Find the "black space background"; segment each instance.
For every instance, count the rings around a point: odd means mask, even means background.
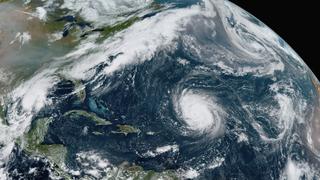
[[[319,35],[320,31],[320,6],[318,0],[304,0],[306,1],[298,0],[229,0],[236,4],[255,16],[268,26],[285,40],[302,58],[308,65],[317,77],[320,79],[320,65],[319,61],[320,49]]]

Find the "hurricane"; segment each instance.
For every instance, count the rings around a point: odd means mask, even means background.
[[[172,179],[320,179],[320,82],[296,52],[280,37],[254,16],[227,0],[43,0],[1,0],[0,5],[0,179]]]

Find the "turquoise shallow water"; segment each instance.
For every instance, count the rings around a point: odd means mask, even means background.
[[[319,82],[302,60],[281,38],[256,18],[228,1],[216,0],[193,1],[101,0],[77,1],[65,0],[61,1],[15,1],[0,4],[0,39],[1,43],[0,58],[0,179],[127,179],[131,178],[144,179],[282,179],[298,178],[319,179],[319,145],[320,89]]]

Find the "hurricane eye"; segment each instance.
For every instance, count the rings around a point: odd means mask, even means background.
[[[210,95],[200,92],[184,90],[178,97],[175,105],[177,114],[178,114],[178,118],[182,120],[186,125],[188,130],[195,132],[202,133],[216,134],[220,131],[222,127],[223,115],[225,114],[221,107],[217,104],[214,98]]]

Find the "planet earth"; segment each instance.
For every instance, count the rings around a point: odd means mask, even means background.
[[[0,0],[0,179],[90,179],[267,179],[295,180],[300,179],[320,180],[320,83],[304,62],[285,41],[255,17],[231,2],[224,0]]]

